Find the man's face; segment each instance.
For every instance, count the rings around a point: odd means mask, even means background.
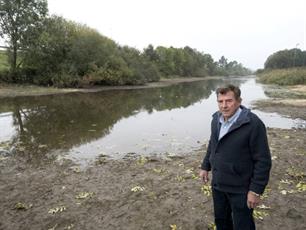
[[[224,94],[218,94],[217,99],[219,110],[222,114],[225,120],[228,120],[236,111],[239,107],[241,103],[241,100],[237,100],[234,95],[234,92],[230,91]]]

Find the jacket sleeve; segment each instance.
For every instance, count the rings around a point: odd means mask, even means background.
[[[263,193],[265,188],[268,183],[270,171],[272,163],[271,160],[271,156],[269,148],[265,126],[262,121],[258,117],[255,121],[255,124],[251,132],[250,139],[250,144],[249,142],[253,163],[253,173],[250,185],[249,190],[259,194]]]

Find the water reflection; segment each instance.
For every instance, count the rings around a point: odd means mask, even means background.
[[[228,81],[241,86],[244,102],[247,106],[251,101],[265,96],[261,86],[255,83],[255,79],[219,79],[180,84],[169,87],[152,89],[111,91],[95,93],[76,93],[64,95],[0,99],[0,125],[1,129],[0,142],[9,141],[12,145],[21,146],[25,151],[42,160],[49,156],[51,160],[57,157],[49,153],[61,153],[73,158],[86,161],[94,158],[101,153],[111,155],[115,157],[130,152],[134,152],[142,154],[161,153],[182,153],[187,152],[202,145],[209,138],[211,114],[217,109],[215,96],[212,92],[220,85]],[[292,120],[288,119],[279,121],[283,124],[287,122],[292,126]],[[266,117],[264,112],[260,117]]]
[[[210,80],[195,84],[182,84],[164,88],[137,90],[112,91],[96,93],[63,95],[38,97],[30,97],[3,99],[0,100],[0,111],[5,112],[11,112],[13,120],[11,127],[15,129],[15,135],[11,137],[12,143],[22,143],[24,147],[34,152],[42,148],[48,151],[57,149],[66,150],[100,139],[109,134],[114,124],[123,119],[133,116],[145,110],[149,114],[155,111],[171,110],[177,108],[186,108],[201,99],[208,97],[218,82]],[[129,127],[131,132],[133,131],[133,127]]]

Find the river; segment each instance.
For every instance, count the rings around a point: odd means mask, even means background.
[[[243,78],[235,78],[213,79],[187,83],[183,83],[167,87],[161,88],[126,90],[117,90],[92,93],[75,93],[63,95],[56,95],[29,97],[7,98],[0,100],[0,149],[4,146],[11,146],[11,150],[17,147],[32,152],[32,157],[55,159],[59,157],[69,158],[83,165],[88,164],[101,154],[115,158],[119,158],[132,153],[147,155],[184,154],[200,148],[209,140],[211,115],[217,110],[216,97],[214,90],[225,83],[232,83],[240,86],[243,100],[242,104],[250,108],[255,100],[267,98],[262,85],[256,82],[255,77],[245,77]],[[268,127],[288,129],[305,127],[305,121],[287,118],[275,113],[269,113],[253,110],[264,122]]]

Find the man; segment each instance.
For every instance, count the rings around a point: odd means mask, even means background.
[[[271,157],[268,144],[265,126],[261,120],[248,109],[241,105],[240,89],[232,85],[216,89],[219,111],[214,114],[211,126],[211,135],[206,155],[203,160],[199,174],[205,184],[209,179],[209,171],[212,171],[212,187],[214,207],[215,223],[218,230],[255,230],[255,224],[253,218],[253,209],[260,203],[260,196],[264,191],[269,179],[269,175],[271,167]]]

